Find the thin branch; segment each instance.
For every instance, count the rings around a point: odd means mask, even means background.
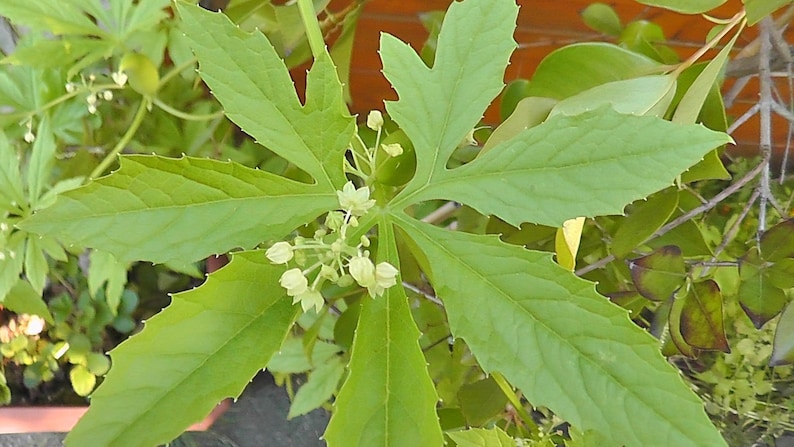
[[[767,165],[764,163],[760,163],[735,183],[720,192],[705,203],[680,216],[662,227],[642,243],[646,243],[663,235],[675,228],[690,220],[696,216],[712,209],[728,197],[746,185],[756,177]],[[576,275],[580,276],[603,267],[616,259],[615,255],[609,255],[601,259],[580,269],[575,271]]]
[[[448,202],[443,205],[420,220],[423,222],[428,223],[438,223],[443,221],[450,217],[460,208],[460,204],[453,202]]]
[[[727,246],[735,237],[740,229],[741,225],[758,198],[760,194],[759,190],[755,190],[743,208],[739,216],[725,233],[719,245],[715,250],[711,260],[713,262],[717,261],[718,257]],[[711,270],[707,267],[701,272],[700,277],[702,278]]]
[[[773,32],[774,24],[769,16],[761,21],[761,28],[759,60],[759,75],[760,97],[759,103],[760,133],[759,143],[764,167],[761,174],[760,184],[761,192],[759,206],[759,218],[758,229],[759,237],[766,227],[766,217],[768,200],[771,195],[770,184],[770,165],[772,141],[771,132],[771,115],[775,102],[772,95],[772,81],[770,75],[770,59],[772,51],[772,41],[771,36]]]
[[[753,75],[745,75],[747,76],[740,77],[735,81],[731,88],[724,96],[724,103],[726,108],[730,108],[739,95],[748,84],[751,79],[752,79]]]
[[[731,134],[739,127],[749,120],[751,118],[757,114],[759,110],[759,104],[756,103],[741,116],[734,121],[727,129],[726,133]]]
[[[403,280],[402,284],[405,288],[413,292],[421,295],[425,298],[443,308],[444,306],[443,302],[438,298],[434,295],[429,293],[414,285],[408,282],[404,281]]]

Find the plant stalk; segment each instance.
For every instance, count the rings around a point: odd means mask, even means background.
[[[308,41],[312,54],[315,59],[319,58],[325,51],[325,44],[316,14],[312,0],[299,0],[297,1],[299,12],[303,21]]]
[[[102,174],[111,164],[116,157],[131,140],[140,126],[151,102],[149,98],[143,98],[135,115],[132,122],[126,132],[114,147],[96,167],[87,178],[92,180]]]

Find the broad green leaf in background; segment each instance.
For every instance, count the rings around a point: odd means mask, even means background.
[[[491,429],[474,428],[462,431],[447,432],[447,435],[456,443],[458,447],[514,447],[517,445],[516,441],[499,428],[496,427]]]
[[[310,412],[329,400],[336,391],[345,370],[345,366],[338,356],[334,356],[328,361],[319,366],[311,372],[308,379],[304,385],[302,385],[292,400],[287,418],[290,419]]]
[[[0,240],[6,245],[0,249],[0,301],[1,303],[8,293],[17,282],[24,268],[24,259],[26,236],[24,232],[17,231],[12,233],[7,240]]]
[[[753,25],[757,23],[762,19],[776,11],[778,9],[792,2],[792,0],[743,0],[749,25]]]
[[[101,287],[106,284],[104,296],[110,310],[115,315],[121,300],[121,296],[127,281],[127,275],[128,265],[118,262],[112,254],[99,250],[92,250],[89,258],[88,285],[91,296],[96,298]]]
[[[685,14],[699,14],[707,12],[725,3],[728,0],[637,0],[638,3],[667,9]]]
[[[619,113],[663,117],[671,103],[676,90],[676,77],[669,75],[653,75],[604,83],[562,100],[550,111],[549,118],[558,114],[575,115],[590,111],[605,105],[609,106]]]
[[[531,251],[502,243],[494,236],[479,236],[447,231],[403,217],[395,216],[400,226],[431,262],[426,268],[438,297],[444,302],[453,336],[463,338],[485,371],[499,371],[535,405],[549,407],[559,416],[580,429],[598,431],[613,445],[638,446],[726,446],[725,442],[709,421],[698,398],[685,385],[678,374],[659,354],[658,341],[632,323],[625,312],[595,292],[593,284],[578,278],[553,263],[549,254]]]
[[[416,175],[402,193],[405,194],[426,183],[434,173],[442,170],[451,154],[481,119],[486,108],[502,89],[504,72],[511,54],[516,47],[513,35],[518,8],[513,0],[469,0],[465,2],[453,2],[447,12],[438,39],[438,46],[433,67],[429,68],[409,45],[385,33],[381,38],[381,53],[384,74],[399,95],[399,101],[386,102],[386,110],[408,136],[416,149],[417,161]]]
[[[683,355],[690,358],[696,358],[698,353],[691,345],[687,343],[682,334],[682,317],[685,305],[685,300],[673,295],[668,298],[668,299],[659,310],[659,317],[663,317],[667,313],[667,320],[669,339],[664,342],[662,346],[662,353],[667,357],[674,355]],[[667,305],[669,305],[669,311],[665,312],[660,312]]]
[[[724,328],[723,305],[723,298],[717,283],[712,280],[707,280],[693,283],[685,297],[678,299],[683,299],[684,303],[681,316],[681,332],[686,343],[698,349],[717,350],[728,353],[730,352]]]
[[[172,304],[147,322],[143,331],[123,343],[111,352],[113,365],[105,380],[93,395],[89,411],[67,437],[67,446],[110,445],[115,447],[165,444],[173,439],[191,424],[204,418],[221,399],[228,397],[237,397],[257,372],[262,369],[280,346],[298,313],[278,283],[284,267],[271,265],[261,251],[235,253],[229,265],[210,275],[202,287],[174,295]]]
[[[0,2],[0,15],[8,18],[13,22],[23,23],[34,30],[48,32],[56,35],[71,34],[83,34],[101,36],[105,33],[94,23],[74,1],[52,0],[39,0],[30,2],[24,1],[6,1]]]
[[[288,70],[268,40],[258,31],[251,34],[244,33],[223,14],[209,12],[198,7],[179,4],[178,8],[183,19],[182,25],[199,60],[201,76],[224,107],[227,116],[261,144],[291,162],[312,176],[326,192],[337,190],[346,182],[343,171],[343,155],[353,135],[355,123],[346,108],[342,90],[334,65],[326,52],[316,60],[307,77],[306,104],[301,105]]]
[[[560,100],[574,95],[604,83],[634,78],[659,72],[660,63],[641,55],[612,44],[602,43],[582,43],[563,47],[551,53],[540,62],[529,84],[527,96],[547,97]]]
[[[277,373],[292,374],[305,372],[323,364],[341,351],[340,347],[324,341],[317,341],[313,347],[311,359],[307,358],[301,339],[296,337],[290,336],[284,342],[278,352],[271,359],[267,366],[268,370],[273,373]]]
[[[739,303],[756,328],[760,328],[782,311],[788,300],[784,291],[774,285],[768,277],[762,261],[758,257],[755,247],[740,260],[739,269],[741,280],[738,292]]]
[[[3,307],[18,314],[30,314],[39,316],[49,323],[54,324],[53,318],[46,304],[41,297],[41,294],[32,287],[29,282],[21,279],[15,283],[2,302]]]
[[[20,206],[26,202],[20,172],[19,159],[15,150],[9,143],[4,133],[0,132],[0,209],[7,207],[9,211]]]
[[[770,366],[779,366],[794,363],[794,306],[790,302],[781,315],[776,328],[772,355],[769,362]]]
[[[559,115],[523,132],[514,138],[498,145],[473,162],[453,170],[442,169],[429,184],[394,206],[432,199],[453,200],[468,205],[484,214],[492,214],[517,227],[523,221],[559,227],[564,221],[572,218],[621,213],[626,204],[671,185],[677,174],[696,163],[710,150],[731,140],[727,135],[693,125],[686,127],[656,118],[619,114],[606,107],[571,117]]]
[[[486,153],[498,144],[511,139],[525,130],[535,126],[545,121],[557,101],[549,98],[535,97],[526,97],[519,101],[512,112],[492,133],[477,156],[479,157]]]
[[[50,183],[50,176],[56,150],[56,145],[48,117],[44,115],[41,120],[36,131],[36,139],[33,145],[28,167],[28,197],[31,207],[35,209],[38,201],[44,191],[45,186]]]
[[[592,29],[598,32],[615,37],[620,36],[623,26],[618,15],[612,7],[606,4],[599,2],[588,4],[588,6],[580,13],[585,24]]]
[[[40,296],[46,284],[49,267],[48,263],[42,248],[39,243],[39,237],[31,235],[26,239],[24,259],[25,275],[31,285]]]
[[[779,261],[786,258],[790,258],[794,257],[794,219],[787,219],[775,225],[764,232],[760,241],[760,255],[763,260],[771,262]]]
[[[734,36],[705,67],[690,86],[679,102],[671,120],[676,123],[689,124],[695,123],[712,89],[722,74],[733,47],[741,32],[741,28]]]
[[[611,253],[619,259],[623,259],[659,229],[670,217],[678,204],[678,192],[676,188],[669,188],[652,196],[646,200],[638,201],[631,205],[632,209],[629,215],[621,221],[614,233],[610,247]]]
[[[251,248],[264,240],[280,238],[296,227],[315,218],[338,204],[336,194],[322,191],[320,187],[296,182],[262,171],[248,168],[235,163],[187,157],[172,159],[155,156],[122,156],[120,169],[112,174],[60,196],[55,205],[39,212],[20,225],[30,232],[54,235],[66,244],[99,248],[112,254],[121,263],[144,259],[158,264],[169,261],[192,262],[213,254],[224,253],[236,247]]]
[[[653,301],[664,301],[670,298],[684,283],[686,275],[686,269],[681,249],[675,246],[664,246],[645,256],[630,261],[629,267],[635,286],[640,294]]]
[[[507,397],[493,378],[489,377],[472,383],[465,384],[458,390],[457,395],[458,403],[464,416],[469,426],[483,426],[499,415],[503,414],[508,403]]]
[[[365,295],[353,344],[348,377],[338,395],[330,422],[324,435],[329,447],[441,446],[443,442],[436,410],[437,396],[435,388],[428,374],[426,361],[418,343],[420,334],[412,317],[406,296],[398,278],[398,286],[387,289],[383,296],[373,299]],[[378,262],[388,262],[400,268],[392,224],[383,219],[379,226]]]

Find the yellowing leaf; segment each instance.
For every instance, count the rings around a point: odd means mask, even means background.
[[[578,217],[580,218],[570,219],[564,222],[562,227],[557,230],[555,241],[555,247],[557,255],[557,262],[562,266],[571,271],[575,270],[576,257],[581,239],[582,230],[584,225],[585,217]]]

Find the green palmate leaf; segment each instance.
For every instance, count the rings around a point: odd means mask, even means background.
[[[343,155],[355,129],[355,122],[346,109],[342,91],[333,63],[327,53],[318,58],[307,76],[306,105],[301,105],[286,67],[270,43],[261,33],[245,34],[223,14],[209,12],[197,7],[180,5],[179,10],[183,18],[183,26],[199,60],[201,76],[224,107],[227,116],[260,143],[305,171],[317,180],[326,191],[340,189],[345,182],[343,167]]]
[[[170,441],[192,423],[204,418],[220,400],[227,397],[237,397],[256,373],[263,368],[282,343],[300,308],[292,306],[278,282],[284,267],[271,265],[262,251],[236,253],[228,266],[210,275],[206,283],[197,289],[175,295],[171,305],[146,323],[145,329],[112,351],[113,366],[105,380],[93,395],[89,411],[67,437],[67,446],[122,446],[159,445]]]
[[[562,418],[580,429],[598,431],[612,445],[635,446],[726,446],[717,431],[710,423],[699,400],[682,381],[678,373],[666,363],[659,353],[657,341],[630,322],[625,312],[595,292],[593,284],[577,278],[553,263],[549,254],[529,251],[502,243],[496,237],[471,235],[447,231],[403,217],[397,217],[400,226],[431,261],[425,267],[436,292],[445,305],[453,335],[464,339],[485,371],[498,371],[519,388],[533,405],[547,406]]]
[[[426,186],[404,201],[412,203],[430,199],[444,199],[462,202],[484,214],[493,214],[516,227],[524,221],[559,227],[566,219],[620,213],[626,204],[671,185],[676,175],[698,161],[710,150],[731,140],[728,136],[696,125],[682,126],[653,117],[623,115],[606,108],[601,109],[570,117],[559,115],[521,133],[516,137],[497,146],[473,162],[453,170],[443,170]]]
[[[35,30],[44,31],[57,35],[66,34],[76,34],[103,35],[102,30],[81,10],[76,1],[72,0],[39,0],[31,2],[4,1],[0,3],[0,15],[8,18],[13,22],[23,24]]]
[[[776,328],[772,355],[769,362],[770,366],[779,366],[794,363],[794,306],[790,303],[782,313]]]
[[[680,329],[685,342],[698,349],[717,350],[728,353],[730,350],[725,333],[723,314],[722,295],[718,286],[713,280],[693,283],[685,297],[678,299],[683,299],[684,303],[681,315],[681,324]]]
[[[549,116],[560,114],[569,115],[575,115],[592,110],[601,106],[608,105],[619,113],[663,117],[672,101],[676,90],[676,78],[670,75],[653,75],[604,83],[560,101],[552,110]]]
[[[684,284],[686,270],[682,253],[680,248],[676,246],[664,246],[645,256],[632,260],[629,264],[631,275],[638,292],[646,298],[656,301],[665,301]]]
[[[297,392],[289,410],[288,419],[296,417],[307,413],[319,407],[330,399],[336,390],[344,372],[344,366],[339,357],[335,356],[330,360],[320,366],[311,373],[308,380]]]
[[[619,259],[625,258],[635,248],[656,232],[670,217],[678,204],[678,190],[674,188],[669,188],[645,200],[639,201],[632,205],[631,213],[621,222],[612,239],[611,252]]]
[[[487,429],[475,428],[463,431],[448,432],[447,435],[456,443],[458,447],[516,447],[516,441],[499,428],[497,427],[492,429]]]
[[[381,54],[385,75],[399,95],[399,101],[386,103],[386,108],[390,115],[406,133],[417,150],[417,173],[404,192],[425,184],[434,172],[442,170],[451,154],[477,124],[486,108],[503,87],[504,70],[516,45],[512,37],[518,10],[514,0],[469,0],[465,2],[453,2],[448,10],[438,37],[438,47],[432,69],[428,68],[410,46],[387,34],[381,36]]]
[[[263,171],[251,169],[235,163],[192,158],[170,159],[157,156],[126,156],[121,158],[121,168],[112,174],[60,196],[55,205],[39,212],[20,225],[28,231],[57,236],[65,243],[97,248],[110,253],[121,263],[144,259],[156,263],[172,261],[187,262],[194,261],[215,253],[224,253],[236,247],[251,248],[261,241],[279,238],[301,224],[312,220],[338,203],[334,193],[322,192],[322,187],[295,182]]]
[[[536,69],[528,88],[527,96],[534,96],[564,99],[604,83],[628,79],[653,73],[659,67],[659,63],[639,54],[611,44],[601,43],[584,43],[566,46],[551,53],[543,59]]]
[[[428,375],[425,358],[418,344],[420,334],[411,315],[404,289],[398,285],[386,290],[383,296],[373,299],[365,296],[353,344],[348,376],[334,404],[334,411],[324,437],[330,447],[392,447],[439,446],[443,444],[442,435],[435,409],[438,398],[433,383]],[[389,222],[380,222],[379,231],[378,262],[387,262],[399,267],[393,229]]]
[[[726,2],[728,0],[637,0],[637,2],[646,5],[659,7],[686,14],[698,14],[706,12],[719,6]]]
[[[765,17],[771,14],[778,9],[792,2],[792,0],[744,0],[748,23],[751,25],[755,24]]]

